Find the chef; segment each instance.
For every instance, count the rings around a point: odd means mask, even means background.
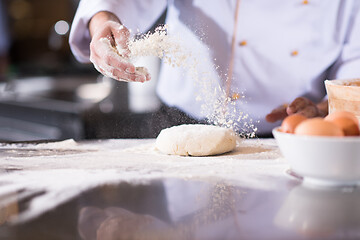
[[[239,113],[246,112],[257,125],[259,136],[266,136],[286,115],[299,112],[309,117],[324,116],[327,111],[326,93],[323,81],[327,79],[352,78],[360,77],[360,0],[276,0],[272,1],[260,0],[167,0],[81,0],[70,33],[70,44],[75,57],[81,62],[91,62],[103,73],[110,69],[115,79],[131,82],[142,82],[150,80],[151,76],[136,74],[134,65],[119,58],[112,58],[101,52],[101,38],[108,37],[123,53],[125,57],[128,53],[126,43],[130,35],[138,31],[146,32],[162,14],[167,9],[166,22],[169,26],[168,34],[176,34],[210,59],[213,66],[217,66],[214,76],[224,89]],[[165,119],[171,125],[187,122],[201,121],[206,117],[201,110],[201,102],[196,101],[196,93],[200,91],[199,85],[193,84],[194,80],[186,70],[163,64],[158,80],[157,93],[164,105],[162,109],[169,116]],[[198,66],[206,71],[212,66]]]

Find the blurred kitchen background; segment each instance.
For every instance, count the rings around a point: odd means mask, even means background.
[[[145,120],[161,105],[155,95],[155,87],[160,60],[152,58],[139,59],[138,65],[144,65],[148,67],[152,75],[152,81],[145,84],[134,83],[130,84],[116,81],[102,76],[95,70],[91,64],[81,64],[75,60],[69,48],[68,39],[71,25],[79,0],[0,0],[1,17],[0,24],[0,141],[24,141],[57,140],[72,138],[76,140],[107,138],[138,138],[149,137],[142,134],[141,128],[147,128]],[[163,22],[166,12],[158,21]]]

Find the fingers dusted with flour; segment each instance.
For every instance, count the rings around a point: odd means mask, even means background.
[[[115,43],[115,46],[120,56],[125,56],[123,57],[129,58],[130,56],[130,52],[127,44],[130,37],[130,33],[128,29],[122,25],[118,26],[114,26],[115,28],[116,29],[112,32]]]
[[[90,60],[94,65],[97,70],[106,76],[113,78],[120,81],[135,82],[144,82],[151,79],[149,76],[136,70],[135,66],[129,62],[130,52],[127,45],[129,40],[130,34],[129,30],[121,24],[118,18],[110,12],[99,12],[93,16],[89,24],[89,29],[92,39],[90,45]]]

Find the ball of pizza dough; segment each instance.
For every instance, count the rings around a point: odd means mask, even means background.
[[[189,125],[181,125],[168,128],[161,131],[156,140],[156,148],[161,152],[166,154],[188,156],[205,156],[216,155],[229,152],[235,149],[237,136],[233,130],[217,126],[200,124],[191,124]]]

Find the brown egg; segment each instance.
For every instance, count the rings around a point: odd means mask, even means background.
[[[358,125],[359,125],[359,121],[355,114],[352,113],[347,111],[336,111],[331,113],[325,117],[325,120],[329,120],[330,121],[335,119],[339,117],[346,117],[350,118]]]
[[[360,131],[358,125],[351,119],[346,117],[340,118],[340,117],[331,121],[343,130],[345,136],[358,136],[360,133]]]
[[[347,136],[357,136],[360,134],[359,123],[359,122],[356,116],[350,112],[344,111],[338,111],[330,114],[326,117],[325,118],[326,121],[329,121],[334,123],[342,129],[346,137]]]
[[[286,117],[283,121],[280,128],[280,131],[288,133],[294,133],[296,126],[301,122],[307,119],[306,117],[300,114],[294,114]]]
[[[344,133],[341,128],[336,125],[336,124],[329,121],[327,121],[322,118],[312,118],[301,122],[295,129],[295,134],[300,135],[324,136],[344,136]]]

